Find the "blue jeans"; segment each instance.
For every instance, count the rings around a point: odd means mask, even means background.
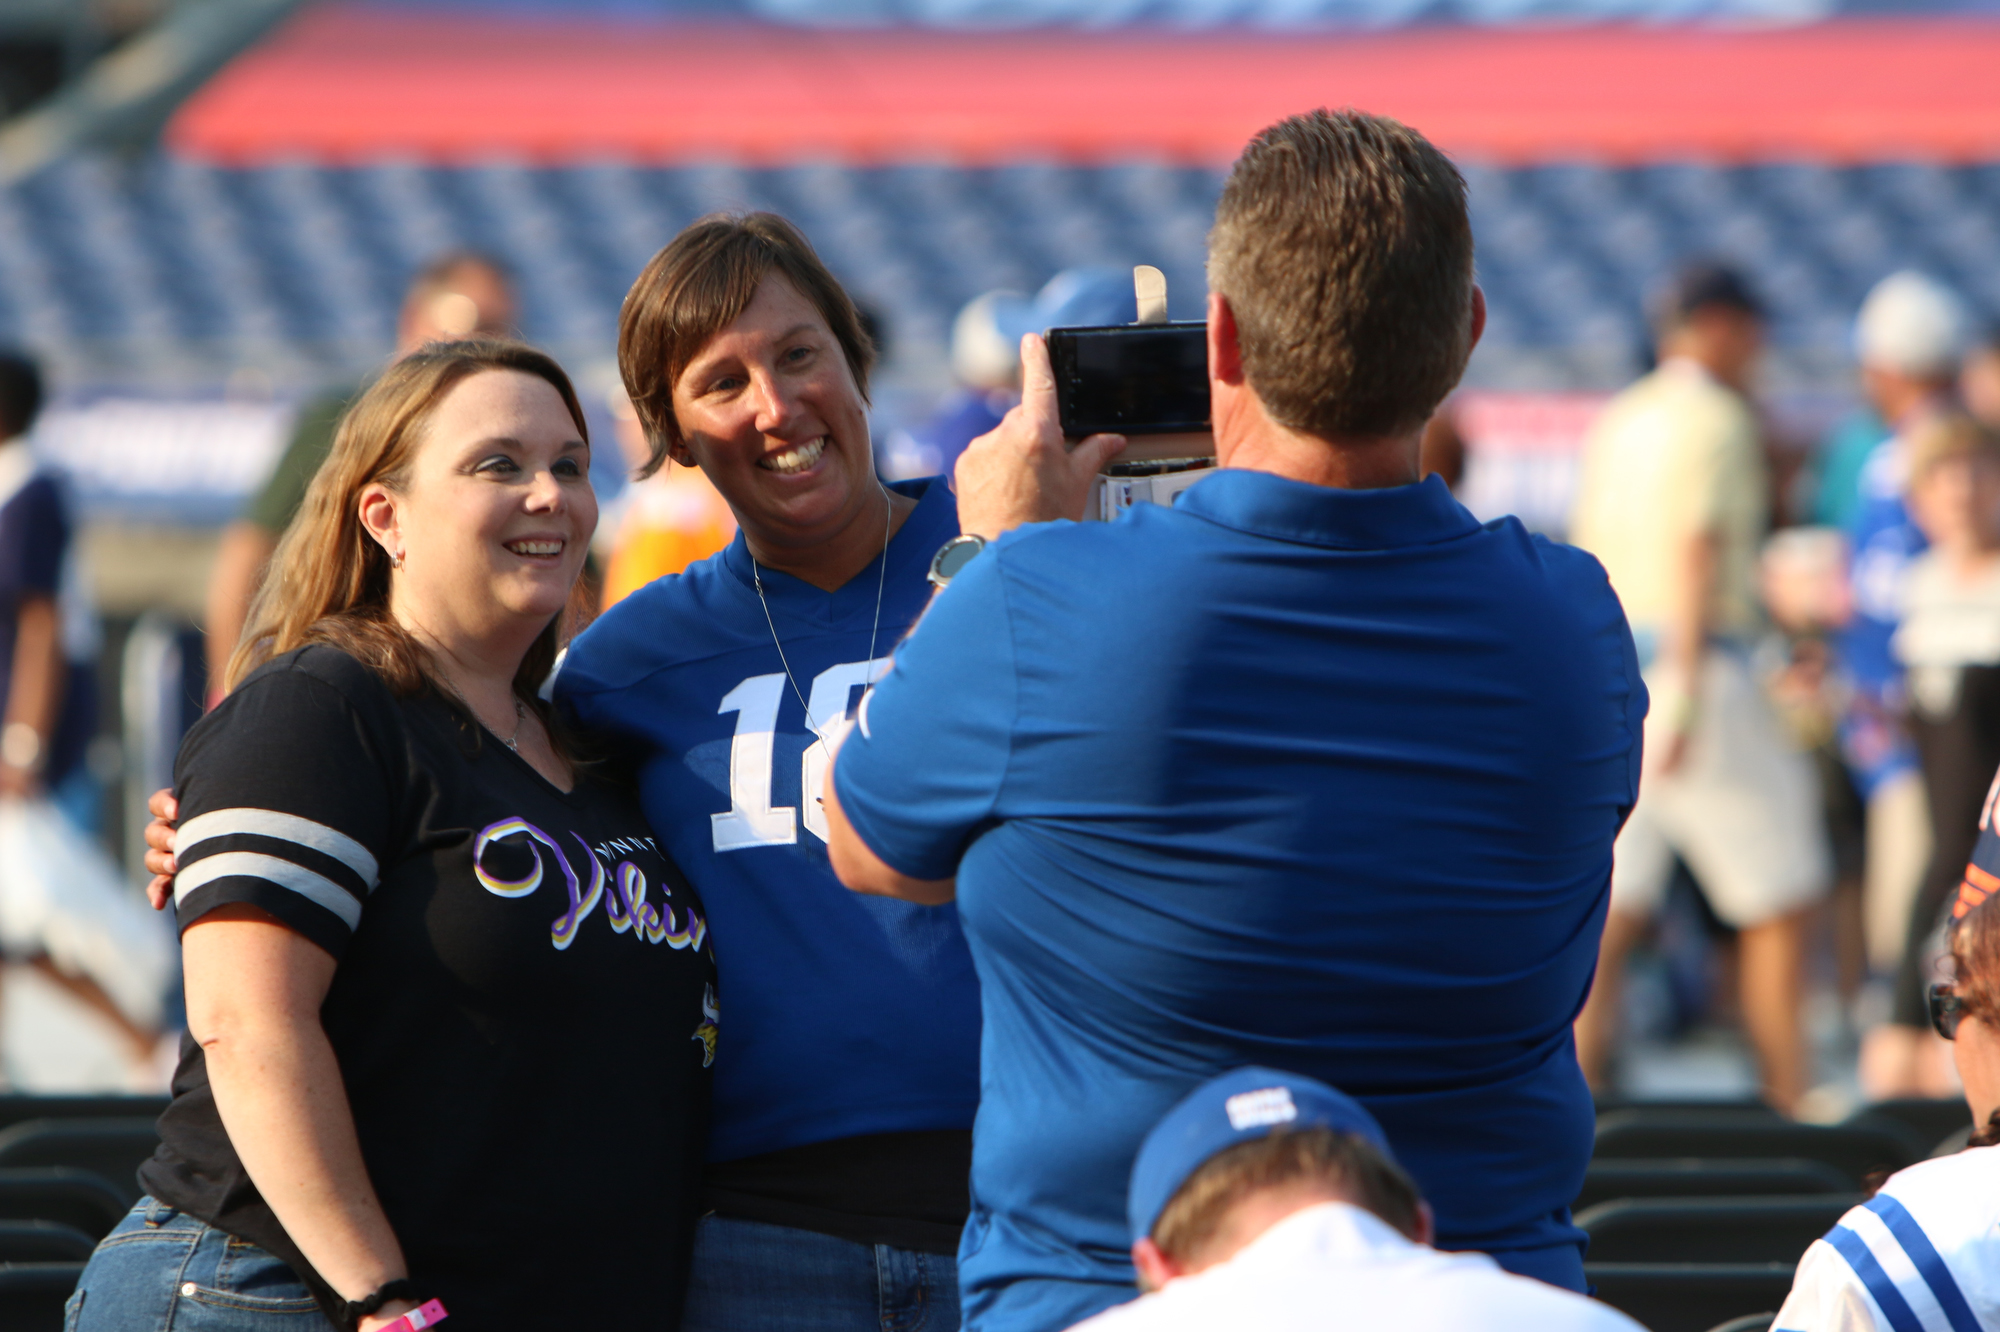
[[[960,1322],[956,1264],[950,1257],[877,1245],[865,1245],[804,1230],[709,1214],[699,1220],[694,1243],[691,1280],[681,1332],[957,1332]]]
[[[67,1307],[65,1332],[332,1332],[331,1325],[303,1283],[286,1263],[259,1247],[206,1224],[150,1197],[142,1197],[120,1224],[98,1244]]]

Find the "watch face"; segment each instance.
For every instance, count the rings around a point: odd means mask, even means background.
[[[941,584],[948,582],[958,574],[983,548],[984,543],[976,539],[961,537],[948,543],[938,554],[933,563],[932,578]]]

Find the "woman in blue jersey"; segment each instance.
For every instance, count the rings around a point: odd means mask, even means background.
[[[556,681],[556,703],[590,732],[631,752],[649,818],[710,909],[730,1036],[717,1062],[714,1126],[686,1325],[691,1330],[957,1328],[955,1254],[967,1209],[970,1133],[978,1098],[979,1005],[972,966],[953,906],[927,907],[848,893],[830,871],[818,795],[835,735],[927,602],[930,561],[959,530],[954,499],[942,479],[883,486],[874,470],[865,402],[872,351],[851,301],[794,226],[769,213],[699,220],[659,253],[639,277],[623,305],[619,356],[626,387],[653,444],[652,462],[699,466],[731,505],[741,530],[724,552],[622,600],[574,643]]]

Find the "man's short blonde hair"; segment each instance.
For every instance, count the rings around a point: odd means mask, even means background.
[[[1286,427],[1323,438],[1367,438],[1406,433],[1428,419],[1462,375],[1471,350],[1473,244],[1463,179],[1448,159],[1419,133],[1393,120],[1349,110],[1320,110],[1282,120],[1259,134],[1238,159],[1225,186],[1209,241],[1209,287],[1226,297],[1236,318],[1245,375],[1269,414]]]

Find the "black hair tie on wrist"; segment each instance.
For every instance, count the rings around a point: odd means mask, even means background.
[[[409,1278],[400,1278],[386,1283],[362,1299],[347,1301],[345,1307],[349,1325],[357,1324],[361,1319],[375,1314],[387,1303],[397,1299],[418,1300],[415,1284]]]

